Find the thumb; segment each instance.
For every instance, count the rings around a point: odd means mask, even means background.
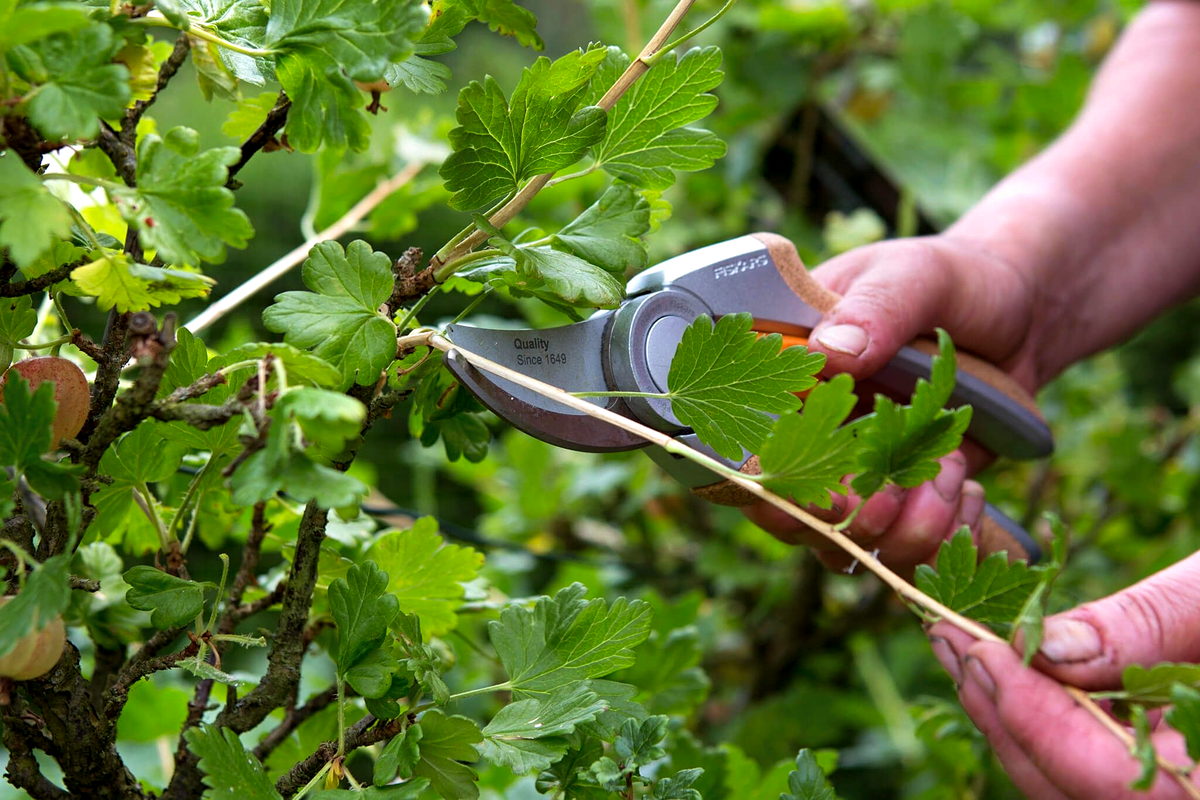
[[[814,329],[810,339],[811,348],[826,355],[828,373],[850,373],[856,380],[869,376],[884,366],[900,348],[921,333],[931,330],[937,322],[946,324],[946,310],[952,295],[952,271],[945,262],[947,257],[932,241],[919,239],[886,242],[853,250],[827,262],[812,273],[816,279],[835,291],[842,291],[842,297]]]
[[[1087,689],[1101,689],[1119,687],[1123,670],[1131,664],[1151,665],[1163,661],[1200,661],[1200,556],[1199,552],[1119,593],[1046,619],[1044,636],[1037,660],[1039,668],[1062,681]]]

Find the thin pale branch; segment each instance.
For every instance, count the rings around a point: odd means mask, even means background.
[[[392,177],[380,184],[329,227],[312,237],[241,284],[231,292],[210,305],[200,314],[183,326],[195,334],[207,328],[243,303],[253,295],[304,261],[312,247],[321,242],[338,238],[346,233],[389,196],[415,178],[426,162],[414,161]]]
[[[680,0],[648,43],[596,105],[609,112],[633,84],[649,70],[655,56],[667,43],[673,33],[693,6],[696,0]],[[553,179],[554,173],[549,173],[532,179],[509,201],[489,217],[490,224],[501,229],[526,207],[529,203]],[[458,259],[484,242],[488,238],[486,233],[477,230],[444,255],[438,253],[430,262],[435,271],[442,266]]]

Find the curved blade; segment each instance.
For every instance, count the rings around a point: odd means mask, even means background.
[[[605,391],[609,389],[603,370],[604,333],[608,315],[597,315],[583,322],[563,327],[539,330],[488,329],[462,325],[448,326],[447,338],[466,349],[534,378],[570,391]],[[488,375],[472,366],[457,352],[449,351],[444,362],[454,376],[493,413],[529,435],[560,447],[591,452],[612,452],[630,450],[647,446],[643,439],[503,379]],[[631,418],[632,414],[618,398],[596,398],[589,401]]]

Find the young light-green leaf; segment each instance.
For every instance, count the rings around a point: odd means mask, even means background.
[[[453,629],[457,623],[456,611],[463,598],[463,583],[473,580],[483,564],[483,555],[472,548],[445,543],[439,532],[436,518],[424,517],[415,521],[409,530],[387,532],[371,546],[365,557],[374,561],[391,576],[387,588],[388,593],[397,599],[402,612],[418,615],[426,635],[441,635]]]
[[[576,50],[554,61],[542,57],[525,70],[509,101],[497,82],[489,76],[482,84],[473,81],[460,92],[456,117],[459,125],[449,133],[454,151],[439,170],[449,190],[455,193],[450,205],[459,210],[475,209],[517,190],[525,179],[562,169],[578,161],[604,135],[606,120],[604,110],[591,106],[580,109],[581,101],[605,53],[603,49]]]
[[[856,404],[853,379],[843,374],[813,388],[806,399],[801,414],[783,413],[776,423],[773,432],[762,445],[760,459],[765,486],[800,505],[813,504],[826,509],[833,503],[830,492],[847,493],[841,479],[853,470],[857,454],[854,427],[842,425]]]
[[[1128,666],[1122,674],[1123,691],[1110,693],[1103,695],[1152,707],[1170,704],[1173,687],[1177,684],[1192,688],[1200,689],[1200,664],[1163,662],[1147,667],[1137,664]]]
[[[620,668],[630,666],[634,660],[632,649],[649,635],[650,607],[642,601],[619,598],[610,606],[602,599],[584,600],[586,588],[577,583],[559,591],[553,598],[541,597],[531,610],[512,605],[501,612],[500,619],[488,623],[489,636],[510,678],[514,699],[536,698],[580,681],[604,676]]]
[[[985,624],[996,626],[1008,626],[1017,618],[1030,594],[1034,592],[1046,570],[1045,566],[1030,568],[1023,560],[1009,563],[1004,553],[993,553],[980,563],[970,532],[964,527],[942,544],[938,552],[936,570],[925,564],[917,566],[915,582],[918,589],[953,610]]]
[[[282,797],[275,789],[274,784],[257,758],[245,750],[237,734],[229,728],[219,728],[203,722],[199,727],[194,727],[186,731],[184,735],[189,749],[199,758],[199,765],[207,789],[204,796],[210,800],[278,800]]]
[[[1134,729],[1135,740],[1129,752],[1138,760],[1140,767],[1140,774],[1129,786],[1136,791],[1147,791],[1152,787],[1157,776],[1158,767],[1156,750],[1152,737],[1152,728],[1147,715],[1146,708],[1140,705],[1134,705],[1131,710],[1131,722]]]
[[[958,447],[971,418],[971,408],[944,409],[955,385],[956,361],[953,346],[948,335],[939,329],[939,355],[932,359],[931,381],[918,380],[910,406],[901,406],[882,395],[877,395],[874,413],[861,421],[859,457],[852,489],[863,498],[869,497],[889,482],[909,489],[936,477],[940,469],[937,460]]]
[[[368,653],[379,648],[387,637],[388,628],[399,611],[399,604],[395,597],[387,593],[388,575],[372,561],[368,560],[351,568],[344,579],[338,577],[329,587],[329,605],[339,632],[339,644],[337,655],[338,673],[344,676],[347,670],[359,663]]]
[[[675,171],[694,171],[708,168],[727,151],[724,142],[711,132],[688,126],[709,114],[717,105],[717,98],[708,92],[721,83],[721,51],[716,47],[689,50],[680,58],[669,56],[653,66],[622,98],[612,110],[606,136],[593,152],[597,165],[609,173],[644,188],[665,188],[675,183]],[[610,48],[603,68],[594,83],[588,100],[598,99],[628,65],[630,59],[615,48]]]
[[[138,144],[137,188],[113,189],[113,199],[124,218],[139,231],[143,248],[157,250],[159,257],[169,264],[198,265],[202,262],[220,262],[225,258],[226,245],[243,249],[255,232],[244,212],[234,207],[234,194],[225,187],[229,167],[239,160],[242,151],[235,147],[221,147],[200,151],[198,133],[178,126],[162,137],[148,133]]]
[[[71,279],[81,294],[96,298],[97,305],[104,310],[115,308],[120,313],[143,311],[165,304],[173,305],[187,298],[204,298],[210,293],[214,281],[199,273],[151,266],[135,262],[127,253],[107,252],[101,257],[71,271]]]
[[[760,337],[752,330],[753,317],[747,313],[725,315],[714,325],[708,316],[702,315],[688,326],[672,360],[668,376],[668,397],[677,418],[719,454],[732,459],[742,458],[744,448],[753,451],[760,448],[774,423],[770,415],[791,413],[801,407],[801,400],[793,394],[813,387],[825,360],[823,355],[809,353],[805,347],[795,346],[781,350],[781,336],[776,334]]]
[[[125,600],[134,608],[151,612],[151,624],[162,630],[189,625],[204,611],[204,587],[198,582],[182,579],[150,566],[141,565],[131,568],[122,576],[129,587]]]
[[[378,312],[379,306],[388,300],[393,290],[392,264],[385,254],[373,251],[366,242],[356,240],[345,250],[336,242],[324,242],[314,247],[303,267],[303,278],[310,292],[291,291],[278,295],[274,304],[263,312],[263,321],[268,329],[283,334],[289,344],[305,349],[338,368],[342,377],[339,389],[345,389],[357,382],[363,385],[373,385],[395,357],[396,325]]]

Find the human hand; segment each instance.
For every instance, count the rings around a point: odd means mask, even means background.
[[[1121,672],[1130,664],[1200,661],[1200,554],[1196,554],[1120,593],[1046,619],[1044,640],[1032,668],[1023,668],[1020,655],[1007,645],[977,641],[944,621],[929,630],[932,651],[956,682],[964,709],[987,738],[1011,778],[1026,796],[1037,798],[1174,798],[1187,796],[1170,776],[1160,774],[1150,793],[1134,792],[1127,787],[1139,775],[1139,766],[1117,738],[1070,697],[1061,683],[1095,691],[1121,688]],[[1182,736],[1160,721],[1152,737],[1160,756],[1179,764],[1190,764]]]
[[[945,235],[885,242],[853,250],[822,265],[812,273],[817,280],[843,297],[811,334],[810,348],[827,356],[826,376],[846,372],[858,380],[869,376],[885,365],[903,345],[939,326],[947,330],[958,346],[991,361],[1032,391],[1039,377],[1029,337],[1033,317],[1034,289],[1018,270],[970,239]],[[892,486],[868,500],[846,533],[893,568],[905,572],[930,559],[946,537],[965,524],[977,535],[985,504],[982,486],[967,477],[989,461],[988,453],[966,442],[963,448],[941,459],[942,469],[935,480],[907,491]],[[749,519],[787,543],[811,545],[828,568],[844,569],[851,559],[820,535],[769,505],[761,502],[747,508]],[[833,497],[833,510],[809,509],[826,521],[838,522],[855,510],[862,501],[853,494]]]

